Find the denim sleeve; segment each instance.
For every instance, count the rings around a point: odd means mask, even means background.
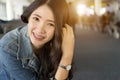
[[[0,66],[0,80],[36,80],[37,76],[38,75],[34,72],[36,71],[31,70],[27,65],[26,63],[26,67],[23,67],[21,60],[17,60],[16,56],[10,53],[8,53],[5,51],[0,47],[0,63],[1,61]],[[5,65],[2,65],[3,64]],[[11,79],[12,78],[14,79]]]
[[[11,78],[9,72],[8,73],[5,69],[5,67],[0,61],[0,80],[15,80]]]

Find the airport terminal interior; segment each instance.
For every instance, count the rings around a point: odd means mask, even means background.
[[[74,25],[73,25],[75,33],[75,48],[74,53],[75,53],[74,57],[74,61],[75,67],[73,78],[72,80],[120,80],[120,0],[66,0],[70,9],[71,15],[70,13],[71,20],[76,24]],[[12,30],[23,25],[27,25],[21,21],[20,17],[23,12],[28,5],[35,0],[0,0],[0,38],[7,33]]]

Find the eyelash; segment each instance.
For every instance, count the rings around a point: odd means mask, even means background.
[[[55,25],[51,23],[49,23],[47,24],[54,27]]]
[[[35,17],[32,18],[36,21],[39,21],[39,18]]]

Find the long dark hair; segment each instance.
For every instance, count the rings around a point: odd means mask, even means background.
[[[64,27],[64,24],[67,23],[68,23],[69,14],[67,3],[66,4],[65,0],[36,0],[29,6],[28,6],[21,16],[22,21],[26,23],[28,23],[28,20],[32,12],[42,5],[46,4],[50,7],[53,12],[55,20],[55,25],[56,25],[55,29],[55,33],[53,39],[47,43],[40,49],[40,53],[36,56],[39,58],[40,63],[39,78],[43,80],[49,80],[48,78],[55,75],[56,72],[60,61],[62,56],[62,51],[61,47],[62,41],[62,27]],[[69,78],[73,77],[72,76],[72,69],[69,73]]]

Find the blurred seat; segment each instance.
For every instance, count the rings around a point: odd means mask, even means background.
[[[24,23],[19,19],[15,20],[12,20],[8,21],[0,20],[0,38],[6,33],[14,29],[23,25],[25,25],[25,23]]]

